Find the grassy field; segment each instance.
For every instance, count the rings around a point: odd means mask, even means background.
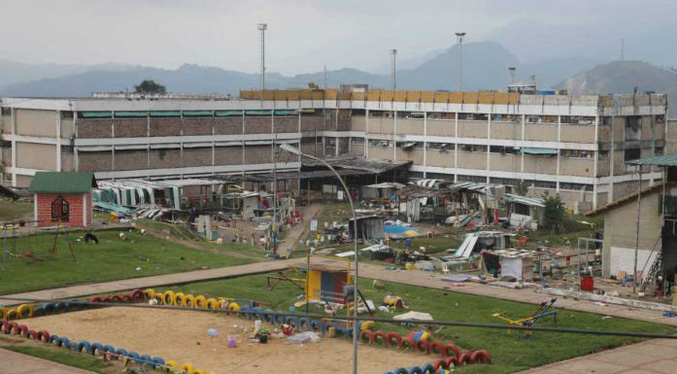
[[[74,241],[84,233],[80,232],[69,232],[70,241],[76,243],[72,246],[77,262],[73,261],[63,233],[57,239],[57,254],[51,256],[50,251],[54,242],[54,234],[42,234],[19,238],[16,245],[16,254],[25,254],[31,249],[35,254],[34,259],[26,258],[8,262],[4,271],[0,270],[0,294],[4,294],[60,287],[77,283],[98,282],[163,274],[200,269],[206,267],[210,268],[246,264],[254,261],[243,256],[228,256],[228,250],[232,247],[234,251],[243,251],[241,247],[228,244],[221,245],[218,252],[189,248],[170,240],[161,239],[136,232],[124,231],[127,237],[123,242],[119,237],[120,230],[110,230],[96,232],[100,242],[98,245]]]
[[[451,341],[465,349],[486,349],[494,360],[492,365],[470,365],[456,370],[461,373],[509,373],[640,341],[635,338],[541,332],[536,332],[532,339],[526,339],[523,333],[516,332],[509,334],[503,330],[472,328],[446,327],[434,336],[439,340]],[[372,290],[371,281],[364,279],[362,283],[362,291],[366,298],[373,300],[377,306],[386,294],[402,296],[409,310],[428,312],[437,320],[449,320],[482,323],[500,323],[492,314],[496,312],[504,312],[511,317],[523,317],[531,314],[536,309],[533,305],[406,285],[389,283],[383,291]],[[273,291],[266,291],[265,275],[259,275],[232,279],[191,284],[171,288],[195,294],[199,293],[212,296],[224,296],[270,302],[273,310],[288,311],[302,291],[288,283],[279,284]],[[675,333],[674,329],[667,326],[638,321],[616,318],[605,319],[596,314],[559,310],[557,327],[588,329],[593,331],[616,330],[659,333]],[[407,329],[399,325],[377,324],[375,329],[405,333]],[[421,356],[421,363],[432,361],[432,357]],[[392,317],[393,314],[378,312],[378,317]],[[540,326],[553,326],[551,321],[541,321]],[[386,372],[399,366],[394,362],[392,368],[383,368]],[[311,313],[321,312],[311,307]]]
[[[18,201],[14,201],[10,199],[0,197],[0,221],[8,221],[15,220],[21,218],[28,219],[32,219],[33,207],[32,203],[20,200]]]
[[[118,372],[111,363],[103,362],[100,358],[93,356],[71,351],[68,351],[49,346],[39,347],[16,345],[1,345],[0,348],[41,358],[47,360],[56,362],[73,367],[78,368],[96,373],[106,374]]]

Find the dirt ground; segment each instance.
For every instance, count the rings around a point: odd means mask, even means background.
[[[323,337],[320,343],[300,345],[287,344],[286,339],[273,339],[267,344],[252,344],[247,341],[255,322],[220,314],[192,311],[153,310],[121,307],[112,307],[37,318],[25,320],[30,329],[46,329],[52,334],[67,337],[72,340],[83,340],[111,344],[115,347],[176,361],[180,364],[191,363],[194,367],[223,374],[236,371],[241,374],[268,372],[295,373],[349,373],[352,369],[352,345],[349,339]],[[358,354],[359,372],[370,374],[393,370],[398,367],[408,367],[434,361],[434,357],[420,354],[361,345]],[[227,335],[238,335],[238,348],[227,348]],[[212,327],[220,333],[218,337],[210,338],[207,332]],[[243,327],[248,328],[250,332],[242,332]]]

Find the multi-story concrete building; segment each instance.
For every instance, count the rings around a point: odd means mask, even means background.
[[[558,192],[568,204],[585,210],[600,206],[632,192],[635,175],[625,161],[662,154],[666,143],[667,100],[665,95],[647,94],[590,96],[536,95],[496,92],[435,92],[371,90],[363,92],[341,92],[330,90],[293,90],[243,91],[239,100],[166,99],[136,100],[102,98],[88,99],[2,99],[2,113],[4,178],[16,186],[27,186],[36,170],[95,171],[97,179],[141,177],[155,178],[240,173],[269,173],[276,158],[279,170],[299,170],[300,162],[287,156],[275,158],[273,142],[299,145],[304,152],[327,156],[354,155],[396,161],[411,160],[410,177],[439,178],[510,185],[519,180],[528,180],[531,194],[539,195],[546,191]],[[651,181],[661,178],[660,172],[646,172],[643,177]]]

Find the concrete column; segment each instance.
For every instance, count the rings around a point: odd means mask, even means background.
[[[526,115],[522,114],[521,133],[521,141],[525,141],[525,127]],[[522,150],[520,157],[520,173],[524,173],[524,153]]]
[[[610,134],[610,150],[609,154],[610,160],[610,168],[608,188],[607,199],[607,203],[613,202],[613,186],[615,163],[615,127],[616,113],[615,102],[614,105],[614,109],[611,117]]]
[[[598,183],[599,179],[598,174],[598,163],[600,150],[599,141],[599,114],[595,118],[595,131],[594,129],[595,136],[594,140],[595,148],[593,169],[593,173],[594,173],[592,206],[593,210],[597,208],[597,199]]]
[[[365,109],[365,139],[364,144],[365,154],[365,158],[369,158],[369,109]]]
[[[488,173],[491,169],[490,164],[491,156],[490,158],[491,152],[490,147],[491,147],[490,143],[491,135],[491,114],[487,114],[487,139],[486,160],[486,170]],[[486,181],[486,183],[490,183],[490,178],[487,174]]]
[[[17,148],[15,137],[17,132],[16,129],[16,109],[11,107],[11,121],[10,126],[12,135],[14,135],[12,138],[11,145],[12,149],[11,150],[12,171],[11,180],[12,186],[17,187],[17,177],[16,173],[17,163],[17,151],[16,146]]]
[[[62,151],[61,147],[62,143],[61,136],[61,111],[57,110],[56,112],[56,171],[62,171]]]
[[[561,115],[558,115],[557,130],[557,151],[556,174],[556,190],[559,194],[560,190],[560,174],[561,152]]]
[[[424,169],[423,174],[423,178],[427,178],[427,170],[426,172],[427,166],[427,113],[428,112],[424,111],[424,124],[423,122],[424,128],[424,134],[423,155],[423,163]]]
[[[454,168],[457,170],[458,168],[458,149],[459,145],[458,140],[458,112],[455,113],[454,128]],[[454,183],[458,182],[458,175],[457,171],[454,174]]]
[[[74,169],[75,171],[79,171],[79,156],[78,149],[75,145],[74,140],[72,144],[74,151]],[[74,138],[76,139],[78,138],[77,129],[76,118],[77,120],[77,112],[73,111],[73,118],[72,122]]]
[[[87,222],[88,218],[87,213],[87,194],[83,194],[82,197],[82,205],[83,213],[82,211],[83,221],[83,227],[87,226]]]

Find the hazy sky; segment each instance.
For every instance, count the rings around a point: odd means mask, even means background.
[[[524,61],[581,54],[618,56],[621,38],[625,38],[628,57],[677,65],[660,54],[675,41],[674,21],[677,9],[676,0],[504,0],[487,1],[481,0],[336,0],[330,1],[276,0],[0,0],[3,17],[0,23],[0,59],[37,63],[47,62],[89,64],[116,62],[175,68],[186,62],[250,72],[257,71],[259,64],[259,35],[255,24],[267,22],[269,30],[266,35],[268,71],[288,74],[318,71],[326,64],[329,69],[348,67],[368,69],[387,63],[389,48],[397,48],[401,59],[416,58],[430,51],[448,48],[455,42],[453,32],[462,30],[468,33],[467,42],[490,40],[499,41]]]

